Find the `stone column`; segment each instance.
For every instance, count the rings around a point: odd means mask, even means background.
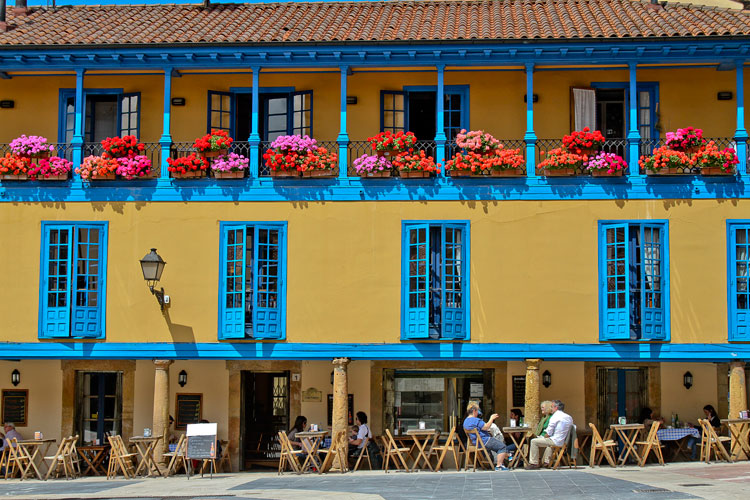
[[[152,434],[155,436],[160,435],[164,437],[154,451],[154,458],[157,463],[162,463],[163,459],[163,454],[168,450],[169,416],[169,366],[174,362],[171,360],[154,360],[155,369],[154,394]]]
[[[730,363],[729,390],[729,419],[738,419],[740,411],[747,410],[747,396],[745,368],[745,361],[734,361]]]
[[[540,382],[539,367],[542,360],[538,359],[526,359],[525,397],[524,422],[533,429],[536,427],[540,419]]]
[[[333,439],[338,431],[344,431],[343,440],[339,442],[346,447],[347,443],[346,431],[348,426],[348,380],[347,369],[350,359],[348,358],[337,358],[333,359],[334,373],[333,398],[332,426],[331,433]],[[337,468],[341,467],[335,459],[333,467]]]

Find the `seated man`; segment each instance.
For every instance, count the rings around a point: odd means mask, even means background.
[[[19,441],[23,440],[23,439],[19,432],[15,428],[14,423],[8,422],[4,424],[5,438],[0,449],[0,451],[4,450],[8,446],[11,444],[11,439],[15,438]]]
[[[539,469],[539,448],[545,448],[544,457],[545,464],[548,464],[551,456],[551,446],[562,446],[564,445],[573,422],[572,417],[562,411],[562,401],[556,400],[551,402],[551,410],[552,414],[546,429],[541,436],[531,440],[529,464],[524,469]]]
[[[472,443],[476,444],[476,435],[472,432],[475,428],[478,431],[484,445],[496,458],[496,465],[495,470],[509,470],[502,464],[507,456],[506,446],[502,439],[491,437],[490,430],[494,420],[498,418],[498,414],[492,414],[487,422],[482,421],[479,417],[482,413],[477,402],[471,401],[467,406],[467,416],[463,423],[463,428],[470,437]]]

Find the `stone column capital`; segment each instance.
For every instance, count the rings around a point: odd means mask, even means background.
[[[157,370],[167,370],[169,367],[174,361],[172,360],[153,360],[153,362]]]
[[[526,359],[526,369],[529,370],[539,370],[540,365],[542,361],[541,359]]]
[[[741,360],[734,360],[729,363],[730,367],[730,369],[737,368],[742,368],[744,369],[746,365],[746,362]]]
[[[332,360],[332,364],[337,368],[341,368],[345,367],[351,362],[350,358],[349,358],[343,357],[345,358],[335,358]]]

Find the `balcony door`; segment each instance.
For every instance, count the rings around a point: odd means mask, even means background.
[[[406,87],[401,91],[381,91],[381,130],[394,132],[403,131],[412,131],[419,140],[433,140],[436,134],[437,126],[437,91],[435,86]],[[454,140],[457,133],[462,129],[469,129],[469,87],[462,85],[444,87],[444,129],[448,142]]]

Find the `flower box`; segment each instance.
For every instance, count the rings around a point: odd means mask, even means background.
[[[623,170],[615,170],[610,173],[610,172],[606,170],[602,170],[593,169],[591,172],[592,177],[623,177]]]
[[[489,171],[488,175],[491,177],[525,177],[526,173],[524,169],[520,168],[514,169],[494,169]]]
[[[361,172],[359,177],[366,178],[388,178],[392,176],[391,170],[383,170],[381,171]]]
[[[206,174],[206,170],[190,170],[183,173],[179,172],[172,172],[171,174],[172,178],[177,179],[188,179],[203,178]]]
[[[541,175],[548,177],[570,177],[576,175],[576,169],[572,168],[563,168],[549,169],[545,168],[541,170]]]
[[[107,173],[98,175],[96,174],[92,175],[91,180],[97,181],[102,180],[115,180],[116,178],[116,173],[114,172],[109,172]]]
[[[312,169],[310,170],[306,170],[302,172],[302,178],[332,178],[336,177],[336,173],[331,169]]]
[[[418,170],[403,170],[399,172],[400,178],[428,178],[432,176],[432,172],[428,171]]]
[[[48,177],[41,176],[37,177],[38,182],[39,181],[64,181],[68,179],[69,177],[67,173],[63,174],[53,175],[46,176]]]
[[[450,170],[449,170],[451,178],[452,177],[479,177],[479,174],[474,172],[470,169],[452,169]]]
[[[228,151],[228,149],[220,149],[220,150],[201,152],[199,152],[199,154],[202,158],[206,159],[207,158],[214,158],[220,156],[226,155]]]
[[[728,171],[720,167],[702,167],[701,170],[701,175],[708,176],[734,176],[735,174],[734,168]]]
[[[388,159],[392,159],[394,157],[398,154],[400,154],[396,151],[392,150],[387,150],[383,151],[376,151],[376,155],[379,157],[384,157]]]
[[[647,175],[652,176],[663,176],[682,175],[689,174],[691,171],[685,171],[685,169],[680,167],[669,167],[667,168],[663,168],[656,171],[651,170],[647,170]]]
[[[270,176],[274,178],[296,178],[300,177],[299,171],[295,170],[271,170]]]
[[[23,181],[28,180],[28,175],[26,174],[15,175],[11,174],[4,174],[0,175],[0,180],[9,181]]]
[[[240,179],[244,178],[245,170],[237,170],[235,171],[214,171],[214,177],[217,179]]]

